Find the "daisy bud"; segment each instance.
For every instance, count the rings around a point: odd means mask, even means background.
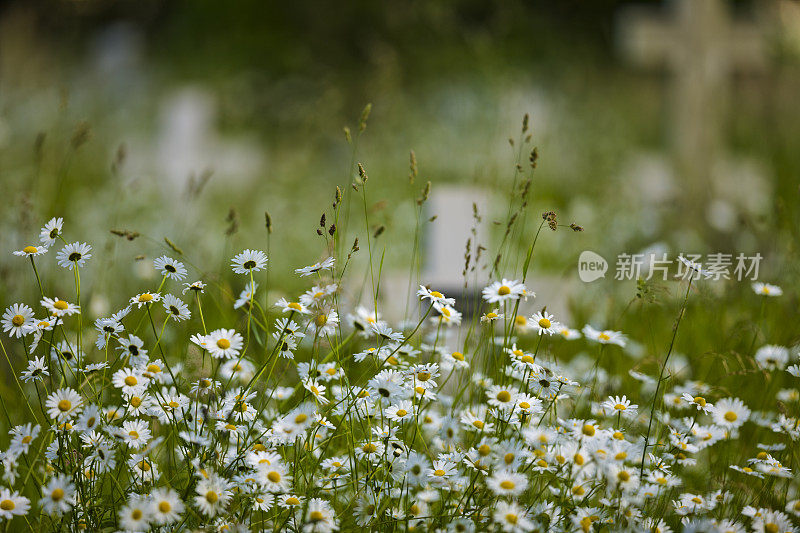
[[[265,216],[265,226],[267,230],[270,235],[272,232],[272,221],[271,217],[267,211],[266,210],[264,214]]]

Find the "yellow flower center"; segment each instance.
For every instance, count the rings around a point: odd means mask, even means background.
[[[505,516],[505,519],[508,523],[513,524],[517,524],[518,520],[518,519],[517,515],[510,513]]]
[[[706,400],[702,397],[698,396],[693,399],[693,402],[702,407],[706,406]]]
[[[6,499],[7,500],[2,500],[0,503],[0,509],[1,509],[5,511],[10,511],[14,509],[15,509],[16,505],[15,504],[12,500]]]
[[[511,464],[514,460],[515,457],[513,453],[508,453],[504,455],[504,460],[506,464]]]
[[[483,429],[485,425],[486,424],[482,421],[480,420],[476,420],[472,422],[472,425],[478,429]]]
[[[528,355],[524,355],[521,359],[522,362],[530,364],[534,363],[534,359],[532,356]]]
[[[614,406],[615,411],[616,410],[617,410],[621,411],[626,410],[626,406],[624,404],[618,403]]]
[[[362,447],[362,451],[366,453],[373,453],[377,451],[377,446],[373,443],[367,443]]]
[[[25,320],[24,316],[20,315],[15,315],[12,319],[11,321],[13,325],[14,326],[18,327],[23,325],[25,321]]]
[[[218,500],[219,498],[217,493],[213,491],[208,491],[205,496],[206,501],[211,504],[215,504]]]
[[[606,341],[610,340],[610,336],[607,334],[603,332],[601,332],[598,336],[599,339],[605,341]]]
[[[437,469],[433,472],[435,476],[440,477],[445,475],[446,474],[445,470],[441,469]]]
[[[550,328],[552,324],[550,320],[546,318],[543,318],[538,321],[539,326],[544,329],[546,329]]]
[[[51,492],[51,498],[52,500],[57,502],[61,500],[64,496],[65,495],[64,490],[60,488],[57,488]]]
[[[143,471],[146,472],[151,470],[151,466],[149,462],[144,460],[143,460],[136,464],[138,468]]]
[[[577,496],[581,496],[585,493],[585,489],[581,486],[580,485],[573,487],[572,492],[572,493]]]
[[[583,465],[585,461],[582,455],[580,454],[575,454],[574,459],[575,464],[579,466]]]
[[[299,413],[295,418],[295,423],[299,424],[304,422],[306,421],[308,417],[306,414],[302,413]]]
[[[134,439],[139,439],[140,436],[138,432],[134,430],[130,430],[132,431],[129,431],[128,435]]]
[[[27,444],[31,442],[32,440],[32,436],[28,435],[26,435],[22,440],[21,442],[25,444]]]
[[[147,371],[153,373],[157,373],[161,372],[161,368],[157,365],[152,363],[147,366]]]
[[[523,316],[517,316],[515,320],[515,325],[523,327],[527,325],[527,318]]]
[[[131,514],[131,516],[134,520],[138,520],[137,521],[141,519],[143,515],[143,512],[139,509],[134,509]]]
[[[315,323],[317,327],[322,327],[326,324],[328,319],[327,315],[323,314],[319,314],[315,319]]]
[[[295,497],[290,497],[286,499],[284,503],[288,505],[293,505],[291,506],[299,505],[300,503],[299,499]]]
[[[64,400],[59,401],[57,406],[60,411],[62,412],[66,412],[70,410],[72,406],[71,402],[66,399],[62,399]]]
[[[227,424],[224,426],[226,430],[234,431],[238,428],[235,425],[231,424]]]
[[[158,507],[160,512],[163,513],[167,513],[171,511],[172,507],[170,503],[166,501],[161,501]]]
[[[519,403],[519,407],[522,409],[526,410],[530,408],[530,404],[527,402],[523,401]]]
[[[226,350],[230,348],[231,344],[229,340],[227,339],[222,338],[216,341],[216,343],[217,347],[223,350]]]
[[[511,290],[508,286],[504,285],[503,285],[498,288],[498,293],[500,296],[504,296],[510,294]]]
[[[737,414],[733,411],[729,411],[724,414],[724,419],[729,422],[735,422],[738,418]]]
[[[417,379],[422,382],[426,382],[427,381],[431,378],[431,374],[427,372],[419,372],[417,375]]]
[[[511,399],[511,395],[509,391],[501,391],[496,395],[496,399],[501,402],[506,403],[510,401]]]
[[[487,456],[491,453],[491,449],[489,445],[485,444],[482,444],[478,449],[478,453],[482,456]]]
[[[437,291],[431,291],[430,295],[436,298],[443,298],[443,294]]]
[[[68,303],[62,300],[58,300],[53,303],[53,307],[59,310],[64,310],[68,309]]]
[[[294,310],[298,311],[302,311],[302,307],[299,303],[293,302],[291,302],[286,306]]]
[[[441,309],[442,316],[449,317],[451,316],[451,311],[446,307],[445,307]]]
[[[403,409],[399,409],[396,411],[396,415],[400,417],[404,417],[408,414],[407,410]]]
[[[153,296],[148,293],[144,293],[139,296],[138,301],[141,302],[148,302],[152,300],[153,300]]]
[[[34,246],[27,246],[22,250],[27,254],[34,254],[38,252],[38,248]]]
[[[309,516],[311,521],[316,522],[322,521],[324,518],[322,512],[318,511],[312,511]]]
[[[622,482],[626,482],[630,480],[630,476],[631,477],[629,472],[623,470],[623,471],[618,472],[617,476],[618,480]]]
[[[134,376],[128,376],[124,378],[124,383],[129,386],[133,386],[137,385],[138,381],[136,377]]]
[[[494,319],[498,318],[499,315],[497,313],[493,312],[490,312],[486,314],[486,318],[490,319]]]
[[[768,523],[764,525],[764,529],[766,533],[778,533],[779,531],[779,527],[777,524],[773,523]]]
[[[591,437],[595,435],[596,430],[594,426],[590,424],[585,424],[582,429],[582,433],[587,436]]]
[[[508,480],[504,480],[498,485],[502,488],[506,490],[511,490],[515,488],[515,484],[512,481]]]
[[[623,440],[624,438],[624,437],[623,433],[619,431],[615,431],[612,435],[612,437],[616,440]]]
[[[464,361],[465,359],[464,355],[462,353],[458,352],[453,352],[452,355],[453,359],[455,359],[459,361]]]

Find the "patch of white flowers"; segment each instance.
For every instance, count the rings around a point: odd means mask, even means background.
[[[655,377],[632,371],[640,390],[611,391],[606,359],[620,357],[630,342],[621,332],[587,326],[573,330],[548,312],[521,313],[522,303],[535,296],[522,281],[502,278],[483,289],[484,312],[471,316],[435,288],[420,287],[421,319],[390,326],[374,308],[347,307],[333,257],[294,272],[312,278],[306,293],[270,301],[253,277],[269,266],[265,252],[247,249],[230,259],[241,294],[216,301],[229,309],[214,315],[203,302],[220,292],[213,279],[181,284],[191,272],[182,261],[164,255],[154,260],[161,282],[135,295],[114,295],[126,305],[108,317],[87,317],[79,295],[47,294],[51,281],[38,276],[41,301],[7,304],[1,323],[21,409],[3,412],[11,431],[1,461],[0,520],[13,520],[13,530],[126,531],[415,531],[751,531],[796,532],[800,517],[797,389],[780,389],[784,411],[766,411],[762,405],[748,406],[733,391],[695,381],[657,383]],[[41,228],[41,244],[14,253],[36,265],[59,240],[64,242],[55,262],[76,277],[97,254],[88,243],[64,241],[63,220],[58,217]],[[797,354],[783,346],[765,345],[756,349],[753,361],[776,380],[794,380],[798,375]],[[777,505],[766,508],[743,496],[742,486],[755,487]],[[558,354],[567,343],[578,343],[587,356],[561,361]],[[780,296],[778,286],[758,285],[756,294]]]

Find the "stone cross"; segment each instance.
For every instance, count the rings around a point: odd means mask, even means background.
[[[669,2],[670,16],[666,17],[651,10],[628,8],[621,13],[618,35],[623,54],[632,64],[643,67],[667,66],[673,75],[672,101],[669,107],[669,138],[676,171],[688,193],[699,199],[703,197],[716,158],[721,154],[721,120],[729,76],[734,72],[763,70],[766,65],[766,44],[759,26],[754,23],[734,19],[729,12],[728,2],[721,0],[674,0]]]

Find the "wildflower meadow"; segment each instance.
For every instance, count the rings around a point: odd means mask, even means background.
[[[590,229],[564,220],[537,196],[537,153],[528,134],[526,118],[504,213],[492,243],[465,243],[464,276],[445,287],[429,284],[419,267],[424,255],[420,235],[434,220],[424,211],[434,184],[421,179],[413,153],[410,160],[410,198],[393,200],[407,205],[418,230],[409,250],[390,250],[406,262],[408,292],[383,291],[387,249],[407,244],[386,240],[370,220],[374,177],[356,159],[344,181],[319,200],[319,227],[292,230],[296,240],[316,239],[314,263],[275,272],[283,251],[269,245],[274,222],[267,213],[262,236],[224,256],[195,253],[191,242],[133,240],[134,234],[116,232],[139,247],[129,261],[158,274],[149,281],[123,280],[105,296],[111,308],[99,315],[86,302],[93,274],[121,279],[130,274],[99,269],[108,248],[95,244],[101,235],[76,232],[80,211],[40,220],[41,230],[15,251],[4,240],[2,253],[27,270],[21,287],[4,293],[32,295],[24,300],[2,302],[2,358],[8,372],[0,401],[2,436],[0,526],[6,531],[300,531],[565,532],[616,531],[792,532],[800,530],[800,391],[800,352],[796,343],[796,298],[790,280],[718,281],[702,264],[680,257],[680,271],[659,287],[642,278],[624,302],[596,292],[560,317],[537,292],[545,288],[537,249],[544,241],[581,239]],[[384,320],[388,307],[404,309],[402,320]],[[292,292],[275,284],[288,276],[302,289]]]

